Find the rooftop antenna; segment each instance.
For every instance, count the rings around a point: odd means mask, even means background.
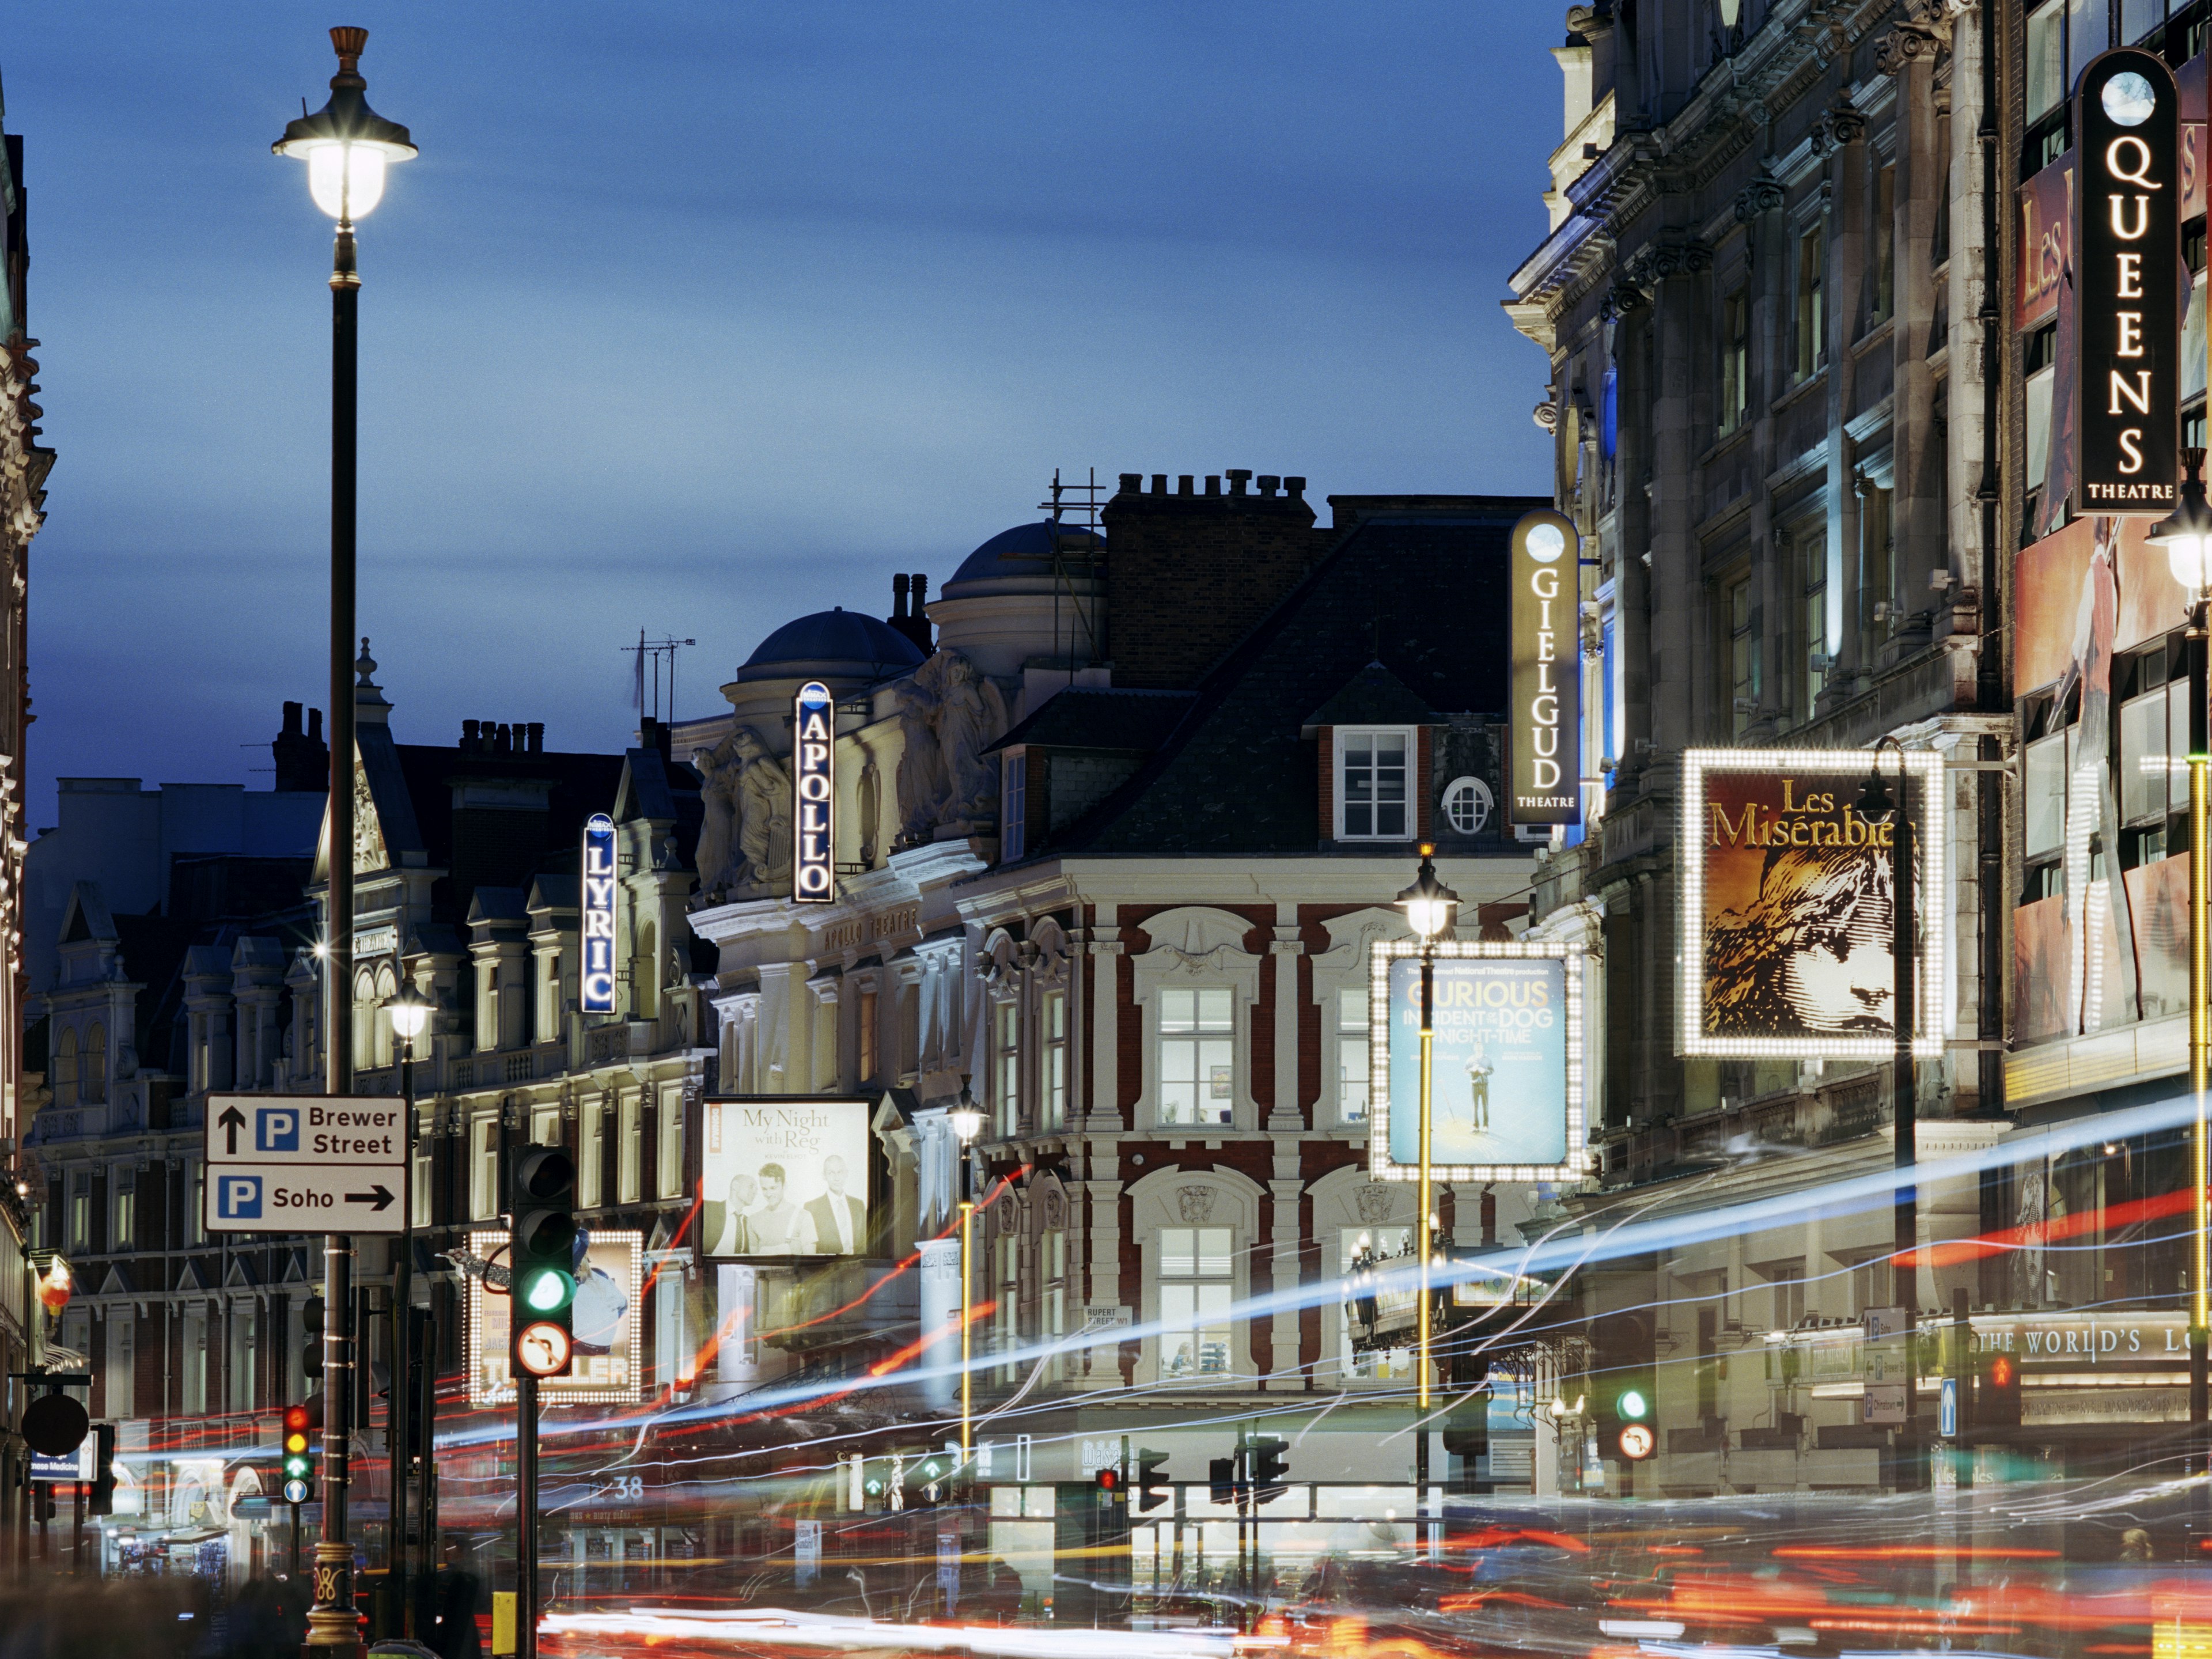
[[[641,628],[635,645],[619,647],[623,653],[634,655],[635,687],[633,702],[642,720],[648,717],[672,725],[675,721],[677,655],[681,647],[696,645],[696,639],[666,636],[650,640]],[[663,716],[664,665],[666,713]]]

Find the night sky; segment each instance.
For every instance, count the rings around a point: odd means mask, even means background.
[[[51,823],[56,775],[118,775],[264,787],[282,700],[325,701],[330,222],[309,202],[302,166],[268,153],[287,118],[327,99],[330,22],[367,26],[369,100],[422,146],[362,228],[361,614],[404,742],[453,742],[463,717],[546,721],[549,748],[616,750],[635,724],[624,643],[641,629],[685,636],[677,712],[701,715],[762,635],[792,616],[835,605],[886,612],[892,571],[947,577],[963,554],[1042,501],[1053,471],[1303,473],[1317,507],[1329,492],[1547,490],[1549,450],[1530,416],[1547,367],[1499,311],[1507,276],[1543,235],[1544,159],[1559,137],[1559,3],[668,3],[128,5],[18,7],[0,44],[8,130],[24,136],[44,434],[60,453],[32,565],[32,824]]]

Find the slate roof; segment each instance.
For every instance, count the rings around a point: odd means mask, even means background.
[[[450,872],[434,888],[433,908],[436,919],[460,924],[478,884],[523,887],[538,873],[579,868],[582,826],[590,814],[611,809],[624,764],[623,756],[551,751],[514,754],[474,752],[447,746],[391,744],[392,757],[404,781],[403,814],[396,818],[380,792],[376,798],[389,852],[396,864],[404,843],[394,843],[394,823],[408,826],[428,865]],[[461,845],[456,846],[453,787],[464,780],[492,782],[535,781],[548,786],[544,812],[480,808],[469,811]],[[376,732],[389,738],[384,728],[363,726],[362,736]]]
[[[1130,689],[1072,688],[1060,692],[1013,727],[986,752],[1021,745],[1079,750],[1152,750],[1163,742],[1194,704],[1193,692]]]
[[[1309,855],[1325,849],[1317,835],[1317,769],[1314,739],[1300,737],[1301,725],[1378,659],[1408,695],[1440,716],[1474,712],[1502,715],[1507,705],[1510,658],[1508,566],[1510,529],[1528,512],[1550,505],[1539,498],[1465,496],[1425,502],[1418,511],[1378,514],[1363,520],[1200,685],[1191,710],[1127,782],[1031,856]]]
[[[1437,714],[1379,661],[1368,663],[1349,682],[1301,723],[1302,736],[1316,736],[1322,726],[1369,725],[1418,725],[1435,723]]]

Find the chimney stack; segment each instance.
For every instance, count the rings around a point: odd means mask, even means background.
[[[274,763],[274,790],[288,792],[327,793],[328,785],[329,750],[321,735],[321,711],[311,711],[306,732],[301,731],[302,702],[283,702],[281,732],[270,745]]]

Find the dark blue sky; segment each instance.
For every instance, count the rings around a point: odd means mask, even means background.
[[[404,741],[453,741],[463,717],[545,720],[549,747],[615,748],[634,724],[623,643],[642,628],[687,636],[679,713],[700,714],[766,630],[831,604],[884,611],[895,569],[945,577],[975,544],[1031,514],[1053,471],[1303,473],[1310,492],[1546,490],[1548,451],[1531,417],[1546,365],[1498,310],[1507,274],[1542,235],[1543,159],[1559,136],[1560,5],[1495,0],[1388,3],[756,4],[129,4],[20,8],[2,47],[9,129],[25,136],[45,434],[60,453],[32,572],[33,823],[51,823],[53,777],[88,773],[263,787],[281,700],[325,701],[329,223],[309,203],[301,167],[268,154],[287,117],[327,97],[329,22],[368,26],[370,100],[422,146],[362,229],[362,614]]]

